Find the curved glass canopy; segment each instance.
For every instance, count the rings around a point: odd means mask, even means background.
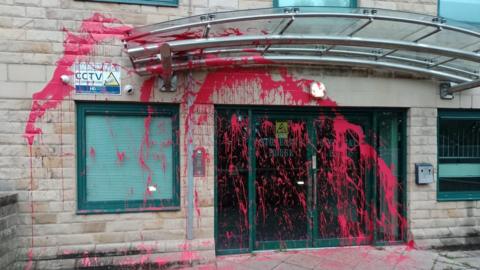
[[[235,11],[209,14],[179,19],[132,29],[124,40],[126,48],[136,72],[142,75],[155,74],[161,75],[168,87],[173,72],[184,70],[238,65],[242,66],[294,64],[355,66],[406,72],[431,77],[450,84],[442,84],[444,95],[480,86],[480,27],[446,20],[433,16],[378,9],[349,8],[289,7]]]

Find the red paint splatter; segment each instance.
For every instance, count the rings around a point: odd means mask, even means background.
[[[47,110],[55,108],[67,97],[68,97],[74,88],[67,84],[62,83],[61,75],[72,75],[71,66],[81,57],[92,53],[95,45],[109,38],[121,37],[132,27],[126,26],[110,27],[105,24],[112,23],[121,23],[119,20],[106,17],[96,12],[92,17],[84,20],[78,32],[82,34],[76,35],[67,30],[65,30],[67,36],[64,41],[64,54],[57,62],[57,66],[51,79],[43,89],[33,94],[32,99],[33,99],[31,109],[24,132],[24,136],[28,144],[32,145],[36,136],[42,133],[42,130],[36,126],[37,121],[43,117]]]
[[[406,248],[407,251],[415,250],[416,249],[416,245],[414,241],[415,240],[411,240],[409,241],[408,242]]]
[[[95,158],[96,154],[96,152],[94,148],[92,147],[90,147],[90,149],[89,154],[91,158]]]
[[[180,260],[183,262],[188,262],[190,263],[195,260],[199,259],[197,252],[192,250],[192,247],[190,243],[187,242],[181,245],[180,246],[180,247],[182,251]]]
[[[124,152],[126,151],[119,151],[117,148],[116,152],[117,158],[118,163],[122,163],[124,161],[126,153]]]
[[[144,102],[148,102],[149,101],[153,91],[156,79],[157,78],[153,76],[148,79],[144,81],[140,89],[140,101]]]
[[[57,62],[57,66],[52,77],[45,87],[32,95],[32,104],[25,128],[23,136],[29,146],[30,164],[30,187],[29,187],[31,211],[32,230],[31,235],[31,245],[28,252],[28,262],[25,269],[29,269],[33,266],[34,230],[34,206],[32,197],[33,185],[33,170],[32,159],[33,161],[32,146],[36,136],[42,134],[42,129],[35,124],[44,116],[47,111],[58,107],[65,98],[69,96],[74,88],[70,85],[62,83],[61,75],[73,75],[71,68],[74,63],[81,57],[92,53],[95,45],[109,38],[121,37],[127,31],[132,28],[128,26],[122,26],[110,27],[105,24],[112,23],[122,23],[118,20],[113,18],[108,18],[96,12],[93,16],[82,21],[82,25],[76,32],[81,33],[77,35],[65,29],[66,35],[64,42],[64,54]]]
[[[153,195],[149,188],[152,183],[153,172],[146,162],[149,158],[150,153],[150,149],[152,145],[152,142],[150,138],[150,128],[152,119],[152,115],[154,111],[153,107],[149,106],[147,108],[147,115],[144,120],[144,134],[142,142],[140,146],[139,159],[138,157],[139,163],[142,169],[147,172],[147,179],[145,191],[144,202],[145,206],[147,202],[147,197]]]

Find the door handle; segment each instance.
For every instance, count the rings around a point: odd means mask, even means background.
[[[313,185],[312,190],[313,195],[312,198],[313,201],[312,202],[313,209],[315,212],[317,205],[317,157],[316,155],[312,155],[312,175],[313,179],[312,184]]]

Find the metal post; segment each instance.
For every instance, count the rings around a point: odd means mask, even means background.
[[[187,231],[187,240],[194,240],[193,228],[194,208],[194,188],[193,165],[193,131],[192,133],[193,116],[190,112],[194,102],[195,97],[192,92],[193,90],[193,82],[191,70],[187,76],[187,112],[188,112],[186,120],[188,129],[186,141],[187,149],[187,225],[186,223]]]

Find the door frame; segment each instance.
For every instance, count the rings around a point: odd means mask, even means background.
[[[313,138],[313,120],[318,114],[323,113],[327,115],[332,112],[332,109],[344,116],[357,113],[364,113],[367,117],[371,118],[371,127],[374,133],[377,134],[377,122],[378,114],[384,112],[391,112],[400,113],[402,122],[401,129],[401,138],[402,144],[400,149],[399,170],[401,179],[400,183],[403,189],[401,194],[402,212],[404,218],[408,221],[406,200],[407,196],[407,127],[406,123],[407,112],[407,108],[368,108],[346,107],[339,108],[304,106],[306,107],[290,106],[259,106],[237,105],[214,105],[214,179],[214,231],[215,245],[218,238],[218,229],[217,162],[217,120],[218,111],[247,111],[249,120],[249,131],[254,130],[255,119],[261,114],[284,116],[291,118],[303,117],[307,122],[307,131],[310,138]],[[306,245],[298,246],[293,243],[290,244],[278,241],[275,243],[265,243],[260,249],[255,247],[255,222],[256,200],[255,196],[256,192],[254,183],[256,174],[254,140],[255,134],[251,133],[248,139],[248,143],[250,159],[250,169],[248,175],[248,207],[249,229],[249,248],[219,250],[216,245],[215,250],[217,255],[222,255],[248,253],[261,250],[307,248],[330,247],[335,247],[339,246],[341,242],[338,238],[332,239],[326,239],[319,241],[315,240],[314,229],[317,224],[315,213],[308,213],[315,223],[312,226],[308,225],[309,234],[312,238],[307,240]],[[405,243],[407,239],[407,229],[403,230],[402,236],[400,241],[388,242],[389,243],[377,239],[377,230],[374,222],[373,233],[372,231],[373,238],[371,243],[360,243],[369,245],[380,246]],[[376,201],[377,197],[376,191],[377,181],[376,177],[370,177],[372,180],[370,184],[372,190],[365,190],[371,194],[366,194],[367,200]],[[312,205],[311,196],[307,196],[308,211],[312,212]],[[372,147],[377,148],[377,140],[373,140]],[[307,157],[310,150],[311,146],[307,148]],[[312,188],[307,186],[307,193]],[[371,207],[368,202],[366,207]],[[314,171],[310,169],[310,175]],[[371,174],[376,175],[374,170]],[[313,212],[318,212],[314,208]]]

